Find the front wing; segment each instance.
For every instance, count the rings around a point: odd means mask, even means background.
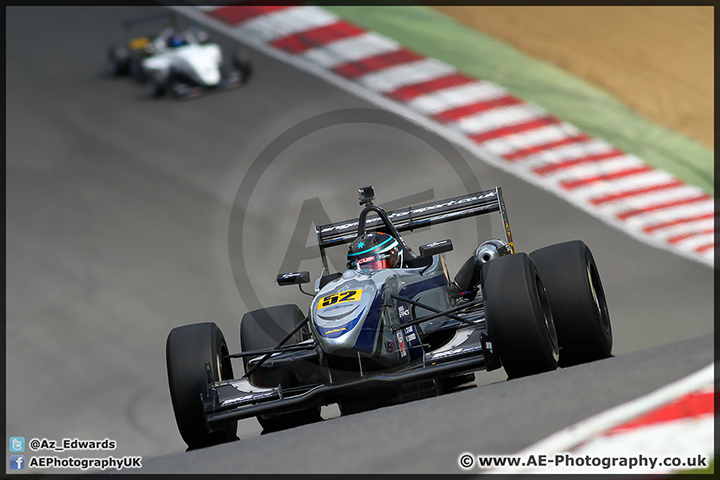
[[[352,381],[340,384],[329,383],[312,385],[284,390],[281,386],[270,388],[257,387],[244,378],[215,382],[210,381],[209,369],[206,393],[201,395],[205,416],[210,427],[219,423],[247,418],[263,414],[283,413],[330,404],[336,402],[340,394],[347,394],[356,391],[367,391],[454,375],[459,375],[485,369],[491,369],[497,361],[492,351],[492,345],[482,333],[479,344],[461,346],[454,349],[428,354],[424,357],[422,362],[399,371],[378,373],[368,372],[362,377]]]
[[[220,91],[242,86],[246,82],[243,82],[241,74],[237,71],[233,71],[223,78],[217,86],[211,87],[206,87],[188,84],[180,82],[174,86],[173,94],[175,98],[182,99],[194,98],[209,92]]]

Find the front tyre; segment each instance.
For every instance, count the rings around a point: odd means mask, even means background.
[[[232,64],[234,69],[239,72],[240,78],[240,83],[247,83],[249,80],[252,73],[252,64],[249,55],[246,50],[241,50],[233,54],[232,60]]]
[[[207,428],[200,395],[206,391],[207,374],[205,364],[210,363],[212,381],[233,379],[231,359],[222,357],[228,355],[228,348],[222,332],[215,323],[199,323],[174,328],[168,336],[166,346],[166,357],[169,388],[177,425],[183,439],[190,449],[194,449],[231,441],[236,439],[237,421],[227,423],[210,432]]]
[[[501,257],[487,262],[483,267],[483,292],[488,333],[509,378],[515,378],[555,370],[557,366],[559,351],[557,338],[553,318],[543,284],[537,269],[531,258],[524,253],[519,253]]]
[[[305,316],[297,305],[288,304],[259,309],[249,312],[242,317],[240,325],[240,336],[241,350],[245,352],[272,348],[304,320]],[[312,407],[303,410],[287,413],[268,415],[260,415],[256,417],[264,433],[291,428],[301,425],[318,422],[322,420],[320,407]],[[299,343],[303,340],[303,331],[302,329],[287,341],[286,345],[293,345]],[[244,358],[244,367],[247,372],[249,368],[248,359]],[[251,376],[251,381],[257,380]]]
[[[168,90],[169,78],[164,74],[160,71],[154,71],[149,74],[148,79],[148,92],[152,98],[158,98],[166,94]]]
[[[291,331],[305,319],[305,315],[297,305],[287,304],[254,310],[244,314],[240,323],[240,339],[241,351],[246,352],[256,350],[261,350],[273,348]],[[294,345],[303,341],[303,331],[302,329],[287,341],[285,345]],[[243,360],[246,372],[249,367],[248,363],[250,359],[246,357]]]
[[[612,342],[612,332],[607,304],[602,284],[592,253],[584,242],[577,240],[553,245],[534,251],[530,255],[536,264],[545,285],[556,325],[559,343],[562,349],[559,365],[565,367],[595,361],[611,356]]]

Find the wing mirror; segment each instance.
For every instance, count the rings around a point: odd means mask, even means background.
[[[451,239],[445,239],[447,240],[438,241],[423,245],[419,247],[420,257],[429,257],[438,254],[448,252],[453,250],[453,245]]]
[[[284,273],[277,276],[277,281],[278,285],[283,286],[310,283],[310,275],[309,271],[303,271],[297,272]]]

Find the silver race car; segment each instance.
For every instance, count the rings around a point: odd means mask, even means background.
[[[191,449],[236,439],[237,419],[256,417],[266,432],[321,420],[320,407],[337,402],[342,415],[444,393],[473,381],[475,371],[503,368],[510,379],[611,357],[612,333],[606,300],[594,258],[584,242],[577,240],[549,246],[528,254],[516,252],[500,187],[480,192],[387,212],[375,204],[372,186],[359,189],[362,209],[358,218],[315,227],[323,271],[315,283],[313,297],[307,312],[294,304],[273,306],[245,313],[240,322],[241,353],[230,353],[222,331],[213,323],[190,324],[172,329],[166,343],[167,372],[173,407],[180,434]],[[454,279],[449,276],[443,256],[454,248],[449,238],[421,246],[417,255],[402,239],[401,232],[493,212],[499,213],[506,238],[484,240],[462,265]],[[326,248],[347,245],[347,270],[330,273]],[[279,285],[301,285],[310,282],[309,271],[284,273],[276,277]],[[231,359],[243,359],[244,375],[234,376]]]
[[[167,26],[156,36],[142,36],[133,38],[124,44],[110,47],[107,54],[107,64],[109,72],[115,76],[128,74],[140,82],[147,84],[151,96],[158,97],[168,94],[177,98],[194,97],[208,90],[223,89],[239,86],[250,80],[251,64],[245,51],[236,52],[231,59],[232,67],[224,73],[221,47],[215,43],[210,42],[208,32],[194,26],[179,31],[175,26]],[[170,12],[127,21],[123,23],[127,30],[136,25],[154,21],[174,18]]]

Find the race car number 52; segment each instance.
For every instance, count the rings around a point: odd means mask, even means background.
[[[362,290],[350,290],[326,296],[320,299],[319,304],[319,308],[324,308],[336,304],[344,302],[350,302],[359,300]]]

